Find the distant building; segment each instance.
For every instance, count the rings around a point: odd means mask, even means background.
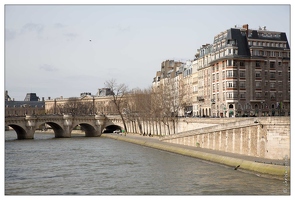
[[[36,96],[36,93],[28,93],[24,101],[17,101],[11,100],[11,99],[8,94],[8,91],[6,91],[5,94],[5,116],[7,117],[12,116],[16,116],[35,115],[41,115],[45,114],[45,102],[43,97],[42,100],[44,101],[39,101],[39,97]]]
[[[91,93],[89,92],[82,92],[84,93],[80,93],[80,97],[91,96]]]
[[[113,94],[110,88],[99,88],[96,96],[109,96]]]
[[[35,93],[27,93],[26,97],[25,97],[24,101],[39,101],[39,97],[35,95],[37,94]]]
[[[11,99],[9,95],[8,96],[8,91],[6,89],[5,94],[5,101],[11,101]]]

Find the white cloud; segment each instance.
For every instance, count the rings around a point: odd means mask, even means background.
[[[28,23],[24,25],[21,30],[22,33],[29,32],[34,32],[38,33],[38,34],[42,32],[44,27],[43,26],[42,24]]]
[[[58,71],[58,69],[52,66],[47,64],[44,64],[40,66],[39,65],[39,69],[50,72],[57,71]]]
[[[68,42],[70,40],[74,40],[78,35],[79,34],[71,33],[65,33],[67,34],[63,34],[67,37]]]
[[[9,29],[5,29],[5,40],[10,40],[14,39],[16,35],[16,31]]]
[[[58,28],[57,29],[66,27],[66,25],[59,23],[55,23],[54,26],[54,28]]]

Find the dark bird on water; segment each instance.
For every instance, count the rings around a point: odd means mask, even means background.
[[[92,41],[90,40],[89,40],[90,42]]]
[[[234,170],[236,170],[241,166],[239,165],[235,167]]]

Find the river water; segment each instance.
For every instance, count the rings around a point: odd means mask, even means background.
[[[246,173],[221,165],[204,161],[197,159],[121,141],[99,137],[72,136],[72,138],[54,138],[54,134],[36,133],[34,140],[17,140],[15,131],[5,131],[5,195],[290,195],[290,187],[285,185],[282,180],[269,179]]]

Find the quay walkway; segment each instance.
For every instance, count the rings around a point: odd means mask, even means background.
[[[178,144],[169,143],[160,141],[158,136],[154,136],[152,137],[131,133],[124,134],[120,135],[115,133],[104,133],[100,137],[110,138],[123,141],[145,146],[158,149],[175,153],[200,159],[221,164],[232,167],[233,169],[247,172],[254,173],[258,176],[262,176],[270,178],[276,178],[282,180],[290,179],[290,160],[276,160],[256,157],[239,154],[220,151]]]

